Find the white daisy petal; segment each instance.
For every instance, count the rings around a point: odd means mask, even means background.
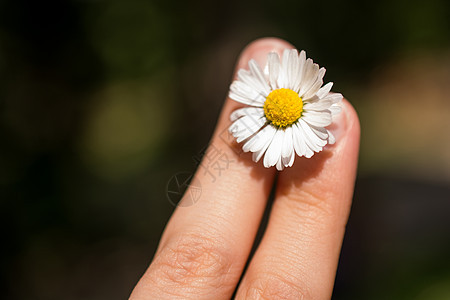
[[[249,114],[238,119],[232,123],[232,124],[229,128],[229,132],[233,134],[242,132],[247,130],[253,127],[257,124],[261,123],[261,118],[262,120],[262,124],[266,123],[265,122],[265,118],[255,115],[253,115]]]
[[[332,115],[333,116],[334,116],[338,114],[342,111],[342,107],[338,104],[333,104],[329,109]]]
[[[298,124],[302,127],[303,131],[304,132],[307,139],[306,142],[310,141],[311,143],[310,144],[312,149],[317,152],[321,150],[326,144],[327,142],[316,135],[315,133],[308,124],[304,121],[300,119]]]
[[[247,115],[237,120],[231,125],[229,130],[237,140],[235,140],[239,143],[253,135],[263,127],[266,121],[264,117],[260,117],[252,115]]]
[[[282,142],[284,137],[284,131],[282,130],[276,130],[276,133],[265,154],[263,162],[264,166],[267,168],[275,165],[279,159],[281,155],[282,146]]]
[[[253,60],[250,60],[248,64],[251,72],[254,77],[258,82],[265,93],[265,95],[268,95],[269,94],[271,90],[261,69],[256,61],[252,59]]]
[[[327,130],[328,136],[328,144],[335,144],[336,141],[334,136],[331,132]]]
[[[297,50],[293,49],[289,51],[287,66],[288,84],[288,88],[292,90],[293,90],[298,81],[298,75],[299,63],[298,54]]]
[[[307,149],[310,149],[313,153],[315,152],[319,152],[323,149],[312,141],[311,140],[309,136],[305,131],[303,127],[299,124],[299,128],[302,132],[304,136],[304,141],[307,147]]]
[[[294,142],[292,134],[293,136],[293,131],[292,127],[287,127],[285,131],[284,130],[284,135],[283,146],[281,150],[281,163],[282,161],[284,167],[291,167],[294,162],[295,157]]]
[[[269,93],[268,89],[266,89],[265,85],[261,82],[259,78],[255,76],[252,72],[242,69],[240,69],[237,74],[237,81],[240,82],[245,83],[245,84],[256,92],[260,94],[265,98],[268,94]],[[250,61],[249,64],[250,66]]]
[[[302,119],[311,125],[321,127],[325,127],[330,125],[332,121],[331,114],[331,112],[327,111],[318,112],[316,111],[304,111],[302,115]]]
[[[319,100],[321,101],[311,102],[305,102],[304,106],[304,110],[307,111],[321,111],[329,109],[332,105],[332,102],[329,100]]]
[[[230,120],[234,122],[235,121],[240,118],[247,115],[252,115],[264,117],[264,111],[262,108],[256,107],[243,107],[245,108],[241,108],[234,111],[232,113],[230,116]]]
[[[307,151],[306,149],[305,157],[309,158],[309,157],[313,156],[314,152],[318,152],[322,149],[318,146],[313,142],[312,142],[307,133],[300,123],[297,124],[299,131],[299,132],[303,138],[303,141],[306,146]]]
[[[318,137],[324,140],[327,140],[328,138],[328,132],[325,128],[321,127],[311,126],[310,127]]]
[[[292,151],[290,159],[287,165],[284,166],[286,167],[291,167],[293,165],[295,158],[295,151]]]
[[[314,155],[314,151],[311,150],[306,144],[306,138],[304,134],[302,129],[297,124],[292,125],[293,133],[294,149],[298,156],[304,156],[308,158],[309,158]]]
[[[289,49],[285,49],[283,53],[283,57],[282,58],[280,67],[280,71],[277,82],[279,88],[288,88],[289,86],[288,66],[289,62]]]
[[[272,139],[267,139],[266,142],[261,149],[255,152],[253,152],[252,157],[253,161],[256,162],[257,162],[261,159],[268,147],[272,141]]]
[[[234,100],[241,103],[248,105],[255,106],[263,106],[265,99],[265,97],[259,92],[245,83],[241,81],[234,81],[230,87],[229,97]]]
[[[294,149],[294,143],[292,139],[292,127],[287,127],[284,132],[285,132],[283,143],[283,147],[281,151],[281,156],[286,159],[287,158],[288,160],[291,156],[292,152]]]
[[[343,95],[339,93],[327,93],[329,94],[322,98],[322,100],[329,100],[333,103],[338,103],[342,101],[343,97]]]
[[[281,156],[280,159],[280,163],[282,163],[282,165],[287,167],[287,165],[288,167],[291,160],[291,154],[287,157],[285,157]]]
[[[302,50],[299,55],[298,62],[298,72],[297,81],[294,86],[293,89],[294,91],[298,93],[303,79],[305,66],[306,60],[306,52]]]
[[[260,106],[261,104],[262,103],[258,103],[254,100],[232,92],[230,90],[229,97],[230,98],[234,100],[243,104],[254,106]]]
[[[263,149],[267,142],[268,141],[270,142],[273,138],[276,132],[276,129],[272,126],[268,125],[270,126],[266,126],[256,134],[247,141],[243,146],[243,151],[246,152],[255,152],[260,150]]]
[[[276,164],[276,167],[278,171],[282,171],[284,169],[284,165],[282,161],[282,159],[280,156]]]
[[[244,83],[254,90],[260,93],[264,90],[262,89],[261,89],[257,79],[253,77],[252,78],[252,74],[249,70],[241,69],[237,71],[237,80],[233,81],[235,82],[239,82]]]
[[[320,99],[324,98],[330,91],[333,85],[333,82],[329,82],[319,89],[319,90],[316,94]]]
[[[303,99],[305,93],[311,86],[316,80],[319,72],[319,67],[318,65],[313,63],[312,59],[307,59],[305,66],[304,74],[301,85],[300,86],[299,94]]]
[[[307,60],[305,57],[305,60],[303,64],[301,80],[299,87],[299,93],[300,95],[300,90],[302,86],[304,86],[307,81],[310,77],[311,70],[313,66],[313,60],[308,58]]]
[[[320,88],[323,84],[323,76],[324,76],[326,71],[325,68],[320,68],[316,80],[312,83],[310,87],[306,88],[305,92],[303,96],[304,99],[308,99],[314,96],[318,92]]]
[[[269,53],[268,58],[268,62],[267,67],[268,65],[269,78],[269,82],[271,86],[272,90],[277,89],[278,89],[278,85],[277,82],[280,71],[281,64],[280,63],[279,57],[277,53],[271,52],[273,53]]]
[[[290,162],[292,152],[294,151],[293,146],[292,127],[288,127],[285,129],[285,133],[283,142],[281,155],[282,159],[284,165],[286,165]]]
[[[270,133],[274,133],[272,134],[274,135],[270,134],[270,138],[268,138],[269,136],[269,134],[266,136],[265,143],[262,147],[262,148],[257,151],[253,152],[252,157],[252,158],[254,162],[258,162],[264,154],[272,141],[274,136],[276,132],[276,130]],[[270,127],[273,129],[275,129],[271,126],[268,127]]]
[[[294,149],[298,156],[305,156],[305,155],[307,151],[306,143],[304,142],[304,138],[305,139],[303,134],[298,127],[297,123],[292,126],[293,134],[293,139]]]
[[[307,147],[307,151],[305,155],[306,158],[311,158],[314,154],[315,152],[311,150],[311,149]]]
[[[255,162],[259,162],[259,161],[267,149],[267,148],[270,143],[270,141],[268,141],[264,148],[263,148],[260,150],[252,153],[252,160]]]
[[[263,73],[265,78],[268,79],[270,74],[269,73],[269,68],[267,62],[265,66],[264,65]],[[270,84],[270,81],[269,82]]]

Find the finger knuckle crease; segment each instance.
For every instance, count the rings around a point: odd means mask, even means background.
[[[328,198],[328,197],[309,191],[304,191],[299,195],[294,198],[288,196],[288,205],[292,205],[296,209],[295,211],[309,212],[314,211],[318,214],[324,215],[326,217],[333,215],[333,208]]]
[[[261,274],[258,278],[254,280],[247,292],[246,298],[253,299],[311,299],[311,295],[308,289],[300,285],[278,275],[271,274],[267,274],[263,276]]]
[[[207,279],[207,283],[211,285],[220,285],[222,277],[227,274],[231,267],[231,263],[225,252],[217,246],[218,243],[202,236],[194,235],[184,235],[173,242],[168,244],[161,252],[157,261],[160,270],[165,278],[170,282],[183,285],[190,285],[197,281]]]

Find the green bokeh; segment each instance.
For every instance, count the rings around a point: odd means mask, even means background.
[[[327,68],[326,80],[335,82],[335,88],[351,100],[361,117],[362,135],[360,166],[354,205],[336,281],[334,299],[448,299],[450,226],[447,216],[450,175],[450,141],[445,129],[450,111],[448,100],[450,72],[450,2],[445,0],[345,1],[206,1],[7,0],[0,2],[0,218],[5,243],[2,249],[2,294],[8,299],[125,299],[150,261],[164,226],[174,208],[166,198],[166,184],[178,172],[196,170],[195,159],[207,145],[227,91],[238,54],[251,40],[266,36],[276,36],[289,41]]]

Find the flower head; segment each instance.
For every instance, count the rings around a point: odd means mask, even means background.
[[[278,53],[269,53],[264,72],[254,60],[248,62],[249,70],[240,69],[236,80],[231,84],[229,98],[248,106],[234,111],[231,115],[232,124],[229,129],[230,133],[236,138],[238,143],[243,143],[243,151],[253,153],[253,159],[256,163],[264,156],[263,163],[266,168],[274,166],[279,170],[292,166],[296,155],[310,158],[317,152],[321,151],[326,144],[332,144],[336,141],[330,131],[325,128],[332,123],[332,116],[340,111],[339,101],[344,97],[340,94],[330,92],[333,84],[329,83],[323,86],[324,69],[315,64],[312,59],[307,59],[305,51],[298,52],[294,49],[285,49],[281,61]]]

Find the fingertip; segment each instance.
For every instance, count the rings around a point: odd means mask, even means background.
[[[295,48],[293,45],[286,41],[275,37],[265,37],[253,41],[246,46],[242,51],[237,61],[234,72],[233,78],[237,77],[238,70],[243,69],[248,69],[248,63],[252,58],[257,62],[262,70],[267,63],[267,57],[270,52],[275,52],[281,55],[284,49]],[[242,106],[241,103],[234,101],[227,97],[218,122],[217,131],[222,132],[225,127],[230,125],[229,115],[236,109]]]
[[[347,99],[343,99],[341,103],[342,111],[333,118],[333,124],[327,128],[335,136],[336,142],[332,145],[326,145],[322,152],[316,153],[310,158],[297,158],[292,167],[287,169],[280,174],[279,189],[280,194],[292,195],[301,194],[307,190],[312,194],[318,194],[329,195],[331,192],[335,194],[340,194],[344,186],[348,189],[349,194],[354,182],[358,159],[360,135],[360,130],[359,119],[356,111]]]
[[[282,53],[284,49],[295,48],[292,44],[282,39],[277,38],[273,37],[264,37],[256,40],[247,45],[242,51],[240,56],[238,60],[237,68],[235,69],[245,68],[249,60],[254,59],[261,65],[259,66],[264,66],[266,62],[268,53],[273,52],[280,54]]]
[[[358,137],[359,139],[360,133],[360,123],[358,115],[356,110],[352,104],[346,99],[342,99],[344,100],[342,101],[347,120],[348,124],[347,126],[348,126],[349,131],[351,131],[353,135]]]
[[[337,130],[336,139],[336,147],[332,146],[330,147],[333,152],[337,153],[341,152],[343,156],[348,161],[355,162],[357,163],[359,151],[360,135],[360,124],[358,115],[355,109],[351,103],[347,100],[343,98],[342,105],[342,111],[339,118],[336,123],[332,125],[331,131],[335,134]]]
[[[267,57],[270,52],[277,52],[280,56],[285,49],[295,48],[293,45],[286,41],[275,37],[265,37],[253,41],[246,46],[242,51],[237,61],[233,77],[236,78],[238,70],[243,69],[248,69],[248,62],[253,59],[258,63],[262,70],[265,66],[267,61]],[[230,121],[230,114],[238,108],[243,107],[242,104],[227,97],[224,103],[216,129],[216,134],[219,135],[225,131],[231,124]],[[235,139],[227,140],[226,143],[231,148],[235,149],[235,152],[242,152],[238,150],[243,146],[237,143]],[[261,166],[256,164],[250,163],[251,157],[247,154],[245,160],[251,164],[248,165]],[[270,173],[274,172],[271,167]],[[266,171],[269,169],[261,169]]]

